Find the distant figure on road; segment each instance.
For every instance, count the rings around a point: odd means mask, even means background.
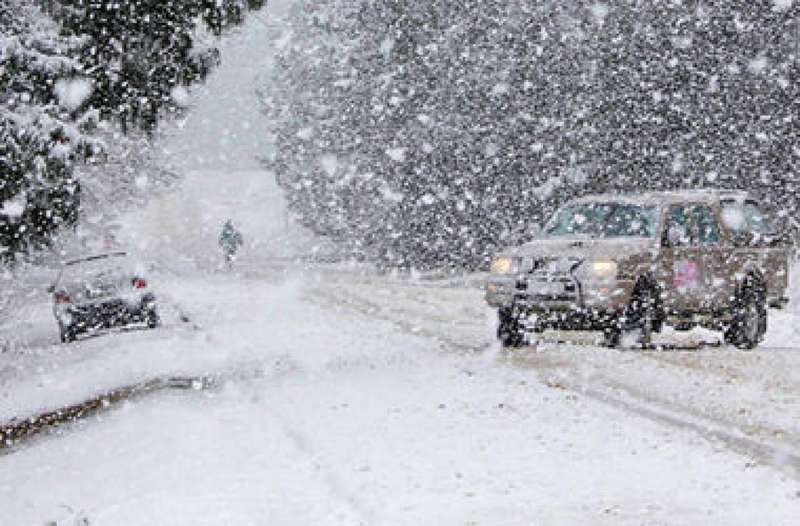
[[[223,226],[219,239],[219,244],[222,249],[227,268],[230,268],[235,260],[237,251],[243,244],[243,238],[240,232],[235,227],[230,219],[228,219]]]

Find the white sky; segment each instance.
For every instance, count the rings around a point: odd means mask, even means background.
[[[222,63],[212,74],[205,84],[194,88],[189,102],[190,110],[184,120],[172,126],[163,147],[169,163],[185,171],[218,169],[248,170],[260,167],[255,156],[264,155],[269,148],[266,120],[259,114],[260,106],[255,90],[261,83],[272,64],[272,44],[282,31],[280,17],[291,0],[270,1],[268,7],[260,12],[250,16],[246,24],[219,44],[222,52]]]

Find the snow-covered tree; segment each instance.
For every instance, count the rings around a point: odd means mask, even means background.
[[[798,87],[800,29],[797,8],[783,9],[772,1],[737,0],[716,4],[678,2],[632,5],[621,2],[608,11],[604,24],[592,35],[599,50],[595,79],[599,95],[593,108],[599,127],[593,158],[597,160],[599,173],[593,186],[615,190],[643,186],[653,188],[696,187],[718,187],[743,188],[786,205],[794,213],[797,207],[796,168],[800,152],[794,150],[799,130],[795,109],[800,99]]]
[[[531,2],[362,2],[329,0],[304,4],[296,11],[293,37],[284,49],[267,104],[267,113],[275,122],[278,139],[277,157],[271,162],[299,217],[318,232],[338,237],[359,252],[404,266],[459,265],[481,263],[494,246],[519,233],[519,217],[534,212],[523,200],[539,198],[561,169],[555,165],[544,171],[528,171],[530,160],[556,155],[566,142],[563,136],[549,133],[549,128],[568,127],[567,119],[539,122],[536,105],[568,114],[567,102],[547,101],[542,79],[571,88],[571,81],[579,75],[578,60],[568,61],[575,50],[558,35],[571,38],[565,26],[570,10],[559,8],[554,14]],[[537,63],[530,63],[537,53],[543,58]]]
[[[401,266],[481,265],[496,246],[522,239],[565,199],[589,192],[715,186],[746,188],[765,196],[789,193],[781,202],[795,203],[796,130],[798,6],[764,0],[703,3],[673,0],[655,3],[622,0],[565,2],[546,0],[412,2],[392,0],[317,0],[299,2],[265,101],[267,116],[274,122],[278,153],[269,161],[299,218],[314,231],[340,239],[355,251]]]
[[[55,27],[26,4],[11,2],[0,7],[0,143],[0,259],[6,259],[30,247],[43,245],[54,231],[74,222],[78,214],[80,187],[73,175],[73,163],[88,158],[100,150],[100,144],[84,132],[90,125],[91,115],[77,113],[75,101],[82,96],[81,66],[72,56],[80,44],[80,40],[59,36]]]
[[[84,105],[99,109],[103,118],[117,120],[125,131],[131,125],[152,132],[157,125],[160,113],[176,109],[181,103],[174,98],[175,89],[203,80],[219,59],[218,51],[204,34],[219,35],[226,27],[243,22],[245,10],[263,7],[265,0],[172,0],[168,2],[148,0],[51,0],[46,3],[48,13],[61,24],[63,33],[81,39],[83,44],[77,57],[93,83],[93,90]]]
[[[168,2],[141,0],[123,2],[108,0],[10,0],[0,4],[0,208],[0,259],[7,260],[26,249],[46,245],[59,229],[74,224],[83,208],[80,203],[81,185],[75,168],[101,175],[96,167],[111,162],[116,170],[122,166],[130,180],[138,175],[129,173],[133,165],[131,150],[150,147],[134,135],[139,129],[151,135],[160,119],[181,107],[183,88],[203,79],[220,58],[212,39],[226,28],[242,22],[246,10],[260,8],[266,0],[176,0]],[[126,184],[117,174],[106,175],[106,186]],[[78,163],[92,159],[95,168],[86,170]]]

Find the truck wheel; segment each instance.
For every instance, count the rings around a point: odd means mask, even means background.
[[[725,343],[734,345],[740,349],[749,350],[753,349],[762,341],[767,328],[767,312],[765,298],[758,287],[753,283],[741,287],[733,305],[733,316],[730,324],[724,333]]]
[[[629,304],[625,311],[624,324],[621,330],[621,334],[616,335],[616,346],[629,346],[633,340],[644,348],[651,345],[653,334],[661,331],[663,323],[663,315],[660,297],[656,285],[647,280],[640,280],[635,288]]]
[[[512,306],[511,308],[502,308],[498,310],[499,324],[497,332],[497,336],[503,347],[508,348],[519,347],[525,344],[525,339],[524,328],[520,320],[520,311]]]

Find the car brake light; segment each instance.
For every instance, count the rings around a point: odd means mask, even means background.
[[[71,299],[69,295],[65,292],[61,291],[55,293],[55,301],[58,303],[70,303]]]
[[[132,281],[133,288],[134,287],[138,289],[142,289],[147,287],[147,281],[141,278],[134,278]]]

